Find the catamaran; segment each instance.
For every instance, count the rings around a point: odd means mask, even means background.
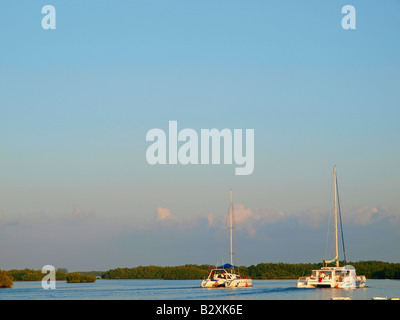
[[[313,270],[311,276],[299,278],[297,282],[297,288],[318,288],[322,287],[329,288],[339,288],[352,289],[365,287],[366,283],[366,276],[357,276],[355,268],[351,265],[347,265],[344,245],[344,241],[341,217],[339,197],[336,170],[336,165],[334,168],[334,224],[335,236],[335,257],[331,260],[324,261],[324,265],[321,269]],[[339,266],[338,243],[338,212],[339,214],[342,238],[344,261],[345,265],[341,267]],[[335,264],[335,266],[327,267],[330,263]]]
[[[245,277],[244,278],[238,274],[233,271],[239,267],[233,265],[233,235],[232,235],[234,227],[233,224],[233,218],[232,195],[232,188],[230,194],[229,224],[230,234],[230,263],[225,264],[217,267],[211,270],[209,274],[207,279],[202,280],[201,287],[231,287],[252,287],[252,279]],[[230,272],[226,271],[230,268]]]

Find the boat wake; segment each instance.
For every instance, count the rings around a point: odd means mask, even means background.
[[[274,295],[280,296],[286,293],[290,295],[289,293],[300,290],[296,287],[284,287],[266,288],[262,288],[250,287],[248,288],[216,288],[220,290],[211,289],[206,291],[203,290],[202,293],[207,292],[206,294],[196,295],[196,299],[214,299],[216,298],[221,299],[232,298],[234,297],[238,299],[253,299],[253,297],[258,297],[262,295],[263,299],[274,298]],[[217,292],[219,294],[213,294]]]

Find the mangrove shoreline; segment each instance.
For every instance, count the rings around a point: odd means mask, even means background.
[[[202,265],[189,264],[177,266],[155,266],[153,265],[128,268],[118,268],[105,271],[71,272],[71,273],[65,272],[65,269],[60,269],[56,271],[56,280],[64,280],[68,282],[94,282],[96,278],[107,279],[157,279],[174,280],[203,279],[207,277],[211,269],[216,267],[206,264]],[[244,266],[239,267],[236,272],[243,276],[255,279],[296,279],[300,277],[309,275],[313,269],[318,269],[322,267],[322,263],[298,263],[294,264],[286,263],[260,263],[256,265]],[[365,275],[367,279],[400,279],[400,263],[393,263],[378,261],[360,261],[346,263],[355,267],[358,275]],[[14,281],[41,281],[45,275],[39,270],[26,269],[22,270],[15,270],[1,271]],[[345,265],[342,261],[341,265]]]

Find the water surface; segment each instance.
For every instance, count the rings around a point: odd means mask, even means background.
[[[341,289],[296,289],[296,280],[253,280],[253,287],[245,288],[200,288],[200,280],[96,280],[96,283],[67,283],[63,281],[56,281],[56,290],[46,290],[42,288],[40,281],[28,282],[14,282],[14,287],[9,289],[0,289],[0,300],[5,300],[66,299],[73,300],[80,299],[89,300],[98,299],[161,300],[235,300],[240,299],[263,300],[329,300],[334,297],[347,297],[353,300],[370,300],[376,297],[400,298],[400,280],[367,280],[367,288],[349,290]]]

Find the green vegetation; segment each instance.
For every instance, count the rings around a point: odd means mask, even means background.
[[[14,281],[41,281],[45,275],[41,270],[24,269],[25,270],[12,270],[6,271],[6,274],[14,279]],[[93,282],[96,280],[96,276],[87,272],[86,274],[80,273],[66,273],[64,269],[58,269],[56,272],[56,280],[64,280],[68,282]],[[68,281],[68,277],[69,279],[71,281]]]
[[[81,272],[68,273],[66,269],[58,269],[56,272],[56,280],[65,280],[70,283],[93,282],[96,280],[96,276],[107,279],[171,279],[175,280],[182,279],[202,279],[208,276],[209,272],[215,266],[205,265],[198,265],[189,264],[180,266],[142,266],[131,268],[122,268],[112,269],[105,272],[101,271]],[[302,263],[295,264],[281,263],[260,263],[256,265],[244,266],[239,267],[239,272],[242,276],[246,276],[255,279],[296,279],[303,276],[307,276],[311,274],[311,270],[321,268],[322,264]],[[358,275],[365,275],[367,279],[400,279],[400,263],[391,263],[379,261],[360,261],[358,262],[349,262],[348,264],[354,266]],[[0,271],[0,287],[7,285],[12,285],[12,281],[41,281],[45,275],[39,270],[23,269],[25,270],[18,270]],[[340,265],[345,265],[342,261]]]
[[[201,279],[208,276],[210,269],[215,267],[207,265],[185,265],[183,266],[172,266],[168,267],[154,266],[141,266],[133,268],[119,268],[110,270],[105,273],[104,278],[109,279]],[[277,263],[261,263],[256,265],[252,265],[248,267],[241,266],[239,269],[240,274],[254,279],[296,279],[300,277],[310,275],[313,269],[318,269],[322,267],[322,263],[318,264],[307,264],[301,263],[297,264]],[[392,263],[377,261],[361,261],[359,262],[349,262],[348,264],[353,265],[356,269],[358,275],[365,275],[367,279],[400,279],[400,263]]]
[[[201,279],[208,276],[209,270],[209,265],[203,265],[200,266],[196,265],[192,265],[188,265],[180,266],[169,266],[165,267],[155,266],[141,266],[133,268],[119,268],[110,270],[105,273],[104,278],[107,279],[171,279],[175,280],[180,279]]]
[[[66,281],[69,283],[82,283],[95,282],[96,280],[96,276],[94,275],[86,275],[79,273],[69,273],[66,277]]]
[[[303,264],[305,263],[297,264],[273,263],[262,263],[255,265],[257,266],[252,265],[248,267],[241,267],[240,269],[242,274],[254,279],[296,279],[303,276],[309,276],[312,270],[321,268],[322,264]]]
[[[11,288],[13,285],[13,281],[12,277],[9,276],[6,271],[4,271],[0,270],[0,288]]]
[[[100,278],[104,278],[105,272],[106,271],[75,271],[78,273],[85,275],[93,275],[97,278],[98,277]]]
[[[366,276],[366,278],[373,279],[400,279],[400,263],[390,263],[379,261],[359,261],[361,262],[348,263],[354,266],[358,274],[362,275],[362,274]]]
[[[242,273],[245,274],[254,279],[296,279],[303,276],[307,276],[311,274],[311,270],[323,267],[322,263],[316,264],[301,264],[303,263],[296,264],[274,263],[260,263],[260,264],[242,268]],[[361,261],[359,262],[349,262],[346,264],[354,266],[358,275],[365,275],[367,279],[400,279],[400,263],[392,263],[377,261]],[[343,262],[339,265],[344,266]]]
[[[45,274],[41,272],[41,270],[24,269],[22,270],[11,270],[7,271],[7,274],[12,277],[15,281],[41,281],[45,275]],[[58,270],[56,272],[56,280],[66,280],[66,276],[67,274],[62,271]]]

